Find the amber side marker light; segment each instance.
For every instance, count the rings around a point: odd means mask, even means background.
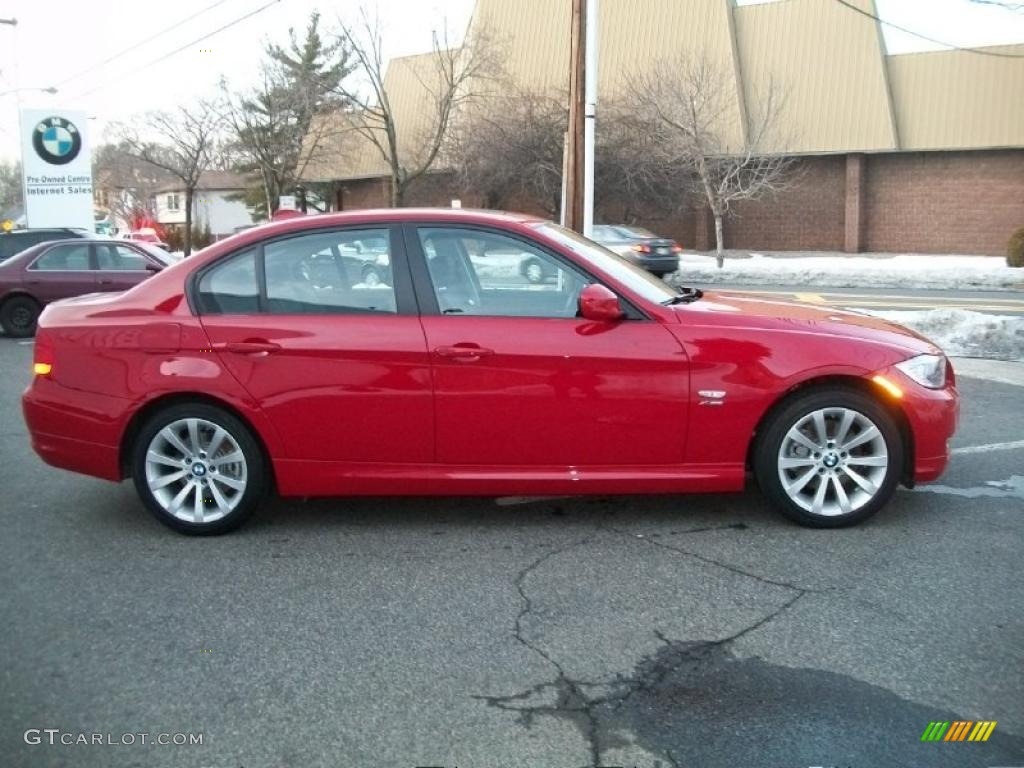
[[[49,363],[37,362],[33,364],[33,373],[36,375],[45,376],[50,374],[52,370],[52,365]]]
[[[876,375],[871,379],[874,382],[887,392],[894,398],[899,399],[903,397],[903,391],[895,384],[881,375]]]

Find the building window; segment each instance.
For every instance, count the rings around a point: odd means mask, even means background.
[[[180,211],[180,200],[178,194],[167,194],[167,209],[170,211]]]

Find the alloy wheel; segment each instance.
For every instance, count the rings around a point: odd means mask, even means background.
[[[870,502],[878,493],[886,477],[889,465],[889,454],[882,431],[869,417],[858,411],[843,407],[817,409],[799,418],[783,437],[777,460],[778,475],[783,489],[793,503],[811,514],[829,517],[851,514]]]
[[[145,457],[145,471],[146,483],[155,500],[168,514],[181,521],[196,524],[205,524],[217,522],[233,511],[242,499],[248,483],[248,468],[244,453],[235,437],[220,425],[202,418],[182,418],[165,425],[151,439]]]

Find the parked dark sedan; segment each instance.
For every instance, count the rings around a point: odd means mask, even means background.
[[[631,262],[660,277],[679,270],[679,256],[683,248],[672,239],[663,238],[643,228],[624,225],[594,225],[592,239]]]
[[[69,228],[40,228],[36,229],[22,229],[6,232],[0,231],[0,263],[22,251],[45,242],[75,238],[95,238],[95,234],[85,229]]]
[[[30,336],[34,333],[37,319],[44,305],[56,300],[88,293],[126,290],[174,262],[174,258],[154,246],[142,243],[102,239],[63,239],[30,247],[0,264],[0,326],[7,335],[18,337]]]

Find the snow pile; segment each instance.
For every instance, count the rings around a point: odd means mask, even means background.
[[[1024,361],[1024,316],[992,315],[957,309],[942,309],[918,311],[876,310],[860,309],[859,311],[889,320],[913,329],[931,340],[951,356],[983,357],[992,359]]]
[[[753,252],[749,258],[727,255],[723,269],[718,269],[713,255],[687,252],[680,258],[680,271],[667,279],[674,284],[721,284],[730,283],[756,285],[857,288],[862,287],[936,289],[955,289],[959,288],[1001,290],[1024,288],[1024,269],[1009,268],[1002,257],[928,255],[913,254],[901,255],[855,256],[819,253],[770,256]]]

